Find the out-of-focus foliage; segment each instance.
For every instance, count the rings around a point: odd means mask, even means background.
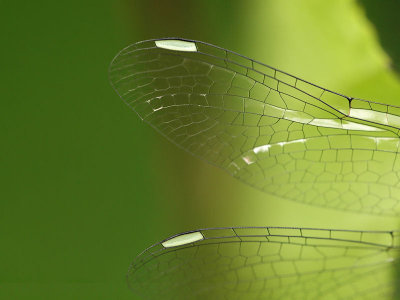
[[[398,73],[400,70],[400,33],[399,35],[400,21],[399,15],[400,7],[400,2],[395,0],[376,1],[372,0],[359,0],[361,4],[365,9],[367,16],[374,26],[379,36],[379,40],[381,44],[392,59],[391,64],[396,70]]]

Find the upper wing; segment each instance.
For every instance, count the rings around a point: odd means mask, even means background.
[[[400,108],[352,98],[333,92],[230,51],[201,42],[178,39],[141,41],[124,49],[112,61],[109,71],[110,80],[114,88],[124,101],[146,121],[175,144],[193,154],[227,171],[236,178],[266,192],[300,202],[339,209],[376,214],[398,215],[400,211],[400,174],[399,145]]]
[[[299,299],[303,300],[312,299],[391,299],[399,285],[398,277],[393,272],[398,272],[399,232],[330,230],[299,228],[278,228],[274,227],[254,228],[242,228],[219,228],[199,230],[178,235],[150,247],[135,259],[128,273],[128,282],[130,287],[146,299],[247,299]]]

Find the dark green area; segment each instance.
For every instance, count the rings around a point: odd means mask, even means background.
[[[400,7],[400,2],[396,0],[385,0],[381,1],[367,0],[359,0],[364,7],[366,11],[367,16],[373,24],[378,34],[382,46],[391,58],[393,67],[398,73],[400,70],[400,36],[399,32],[400,28],[400,21],[399,17]]]
[[[166,217],[168,202],[172,201],[162,188],[157,187],[158,169],[152,163],[159,150],[152,150],[160,137],[125,106],[109,85],[107,74],[108,65],[115,54],[127,44],[154,36],[175,35],[190,36],[194,27],[190,16],[198,15],[196,37],[208,40],[207,35],[201,35],[206,13],[198,14],[207,3],[193,5],[191,9],[184,2],[176,4],[179,9],[167,2],[85,1],[56,2],[52,1],[16,2],[9,1],[2,4],[3,53],[1,66],[2,104],[0,123],[2,144],[0,161],[1,173],[0,232],[0,299],[136,299],[126,286],[125,277],[129,264],[138,253],[153,243],[177,231],[179,217]],[[178,16],[185,12],[186,19],[164,16],[174,12]],[[215,15],[213,27],[217,27],[222,17]],[[220,4],[215,8],[229,11]],[[144,23],[153,24],[145,29]],[[222,18],[232,19],[228,14]]]
[[[2,8],[7,26],[7,60],[2,63],[3,109],[1,114],[2,134],[2,200],[0,206],[1,250],[0,299],[114,299],[131,298],[131,294],[127,289],[124,277],[129,264],[139,250],[152,243],[157,233],[166,234],[159,202],[163,197],[153,184],[155,170],[148,167],[153,136],[152,131],[140,123],[115,95],[108,83],[107,74],[108,65],[116,51],[126,43],[123,38],[127,31],[123,31],[117,19],[122,8],[105,2],[44,2],[10,3]]]

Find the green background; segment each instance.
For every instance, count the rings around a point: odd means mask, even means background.
[[[122,47],[143,39],[174,36],[206,41],[243,54],[320,85],[348,95],[400,105],[400,81],[392,66],[397,64],[386,53],[395,53],[399,46],[393,34],[398,28],[393,17],[387,25],[376,12],[386,8],[370,1],[364,6],[354,1],[123,1],[72,1],[1,1],[2,43],[1,75],[2,105],[0,122],[1,130],[0,271],[0,299],[136,299],[125,284],[125,274],[130,263],[137,254],[150,245],[175,233],[198,228],[221,226],[285,226],[357,229],[398,229],[398,219],[355,214],[307,206],[264,194],[237,181],[224,172],[196,159],[168,142],[144,123],[119,99],[108,83],[107,70],[109,62]]]

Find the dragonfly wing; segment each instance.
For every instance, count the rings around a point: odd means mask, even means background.
[[[396,232],[378,232],[264,227],[266,228],[223,228],[199,230],[194,233],[185,233],[151,247],[138,256],[132,265],[127,275],[130,288],[147,299],[303,299],[390,299],[394,294],[396,285],[393,279],[395,264],[399,251],[398,244],[400,235]],[[165,243],[172,240],[176,245],[170,247]],[[192,240],[194,234],[201,237],[196,240]],[[175,243],[177,238],[182,242],[179,246]]]
[[[335,93],[253,60],[227,50],[201,42],[176,39],[141,41],[121,51],[112,62],[109,71],[110,80],[114,88],[121,97],[138,115],[175,144],[196,156],[227,171],[236,178],[256,188],[281,197],[305,203],[338,209],[382,215],[398,215],[400,211],[400,172],[399,145],[400,108],[351,98]]]

